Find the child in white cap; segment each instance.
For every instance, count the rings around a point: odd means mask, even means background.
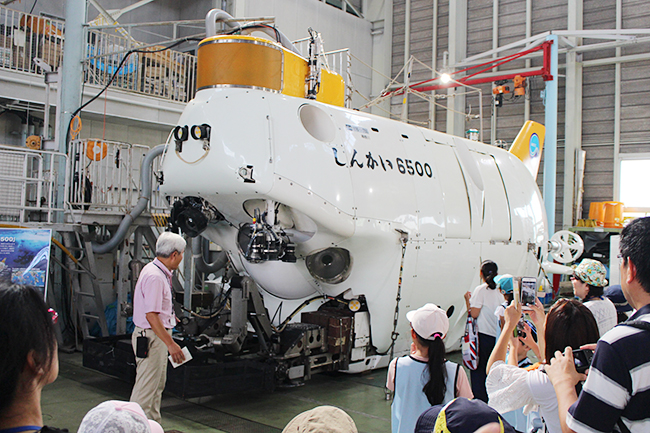
[[[411,354],[393,359],[389,366],[386,386],[393,392],[393,401],[391,409],[391,418],[392,432],[413,432],[417,420],[421,413],[433,405],[444,404],[458,397],[474,398],[472,393],[466,373],[460,366],[445,359],[446,352],[443,340],[449,330],[449,321],[445,312],[435,305],[429,303],[418,309],[407,313],[406,317],[410,323],[413,342]]]
[[[78,430],[78,433],[163,433],[163,427],[155,421],[147,419],[144,412],[138,403],[113,400],[102,403],[90,410],[84,417]]]

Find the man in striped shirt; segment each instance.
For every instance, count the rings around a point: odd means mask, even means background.
[[[554,386],[558,400],[559,413],[563,432],[613,432],[637,433],[650,431],[650,344],[650,331],[641,323],[620,325],[607,332],[598,342],[592,364],[580,396],[576,396],[575,385],[585,377],[575,371],[571,348],[567,348],[563,354],[558,351],[546,370]],[[626,299],[637,311],[627,322],[632,321],[650,323],[650,217],[635,219],[622,231],[620,241],[620,264],[621,286]]]

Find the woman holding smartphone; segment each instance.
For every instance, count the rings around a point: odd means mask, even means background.
[[[516,357],[512,357],[505,363],[508,344],[516,354],[520,343],[513,333],[522,315],[521,306],[514,303],[505,310],[505,325],[487,364],[487,388],[490,406],[503,413],[524,407],[524,415],[537,408],[549,433],[562,433],[558,412],[558,404],[554,388],[548,377],[544,372],[545,362],[523,369],[518,367]],[[596,342],[599,338],[597,324],[589,309],[577,300],[559,299],[550,309],[548,315],[544,316],[544,309],[538,299],[528,312],[538,331],[538,340],[541,352],[549,361],[559,349],[561,351],[568,346],[577,349],[584,345]]]

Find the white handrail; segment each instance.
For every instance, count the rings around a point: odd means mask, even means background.
[[[67,197],[65,189],[58,189],[59,185],[65,185],[68,175],[67,154],[49,151],[39,151],[13,146],[0,145],[0,166],[4,167],[0,174],[0,221],[25,223],[36,222],[53,223],[60,220],[56,214],[62,215]],[[59,173],[60,168],[64,170],[63,174]]]

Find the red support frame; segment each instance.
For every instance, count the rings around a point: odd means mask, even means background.
[[[449,75],[453,75],[479,68],[483,69],[448,83],[424,86],[428,83],[440,79],[435,78],[415,83],[408,87],[419,92],[424,92],[447,88],[453,88],[468,85],[473,85],[503,80],[511,79],[518,75],[523,77],[536,76],[541,76],[544,81],[549,81],[554,79],[550,72],[552,40],[547,40],[539,46],[522,52],[473,66],[454,72]],[[526,55],[543,49],[543,63],[542,68],[538,70],[519,73],[506,74],[482,78],[471,79],[471,78],[500,66],[511,61],[516,60]],[[404,93],[404,88],[400,88],[386,93],[381,96],[396,96]]]

